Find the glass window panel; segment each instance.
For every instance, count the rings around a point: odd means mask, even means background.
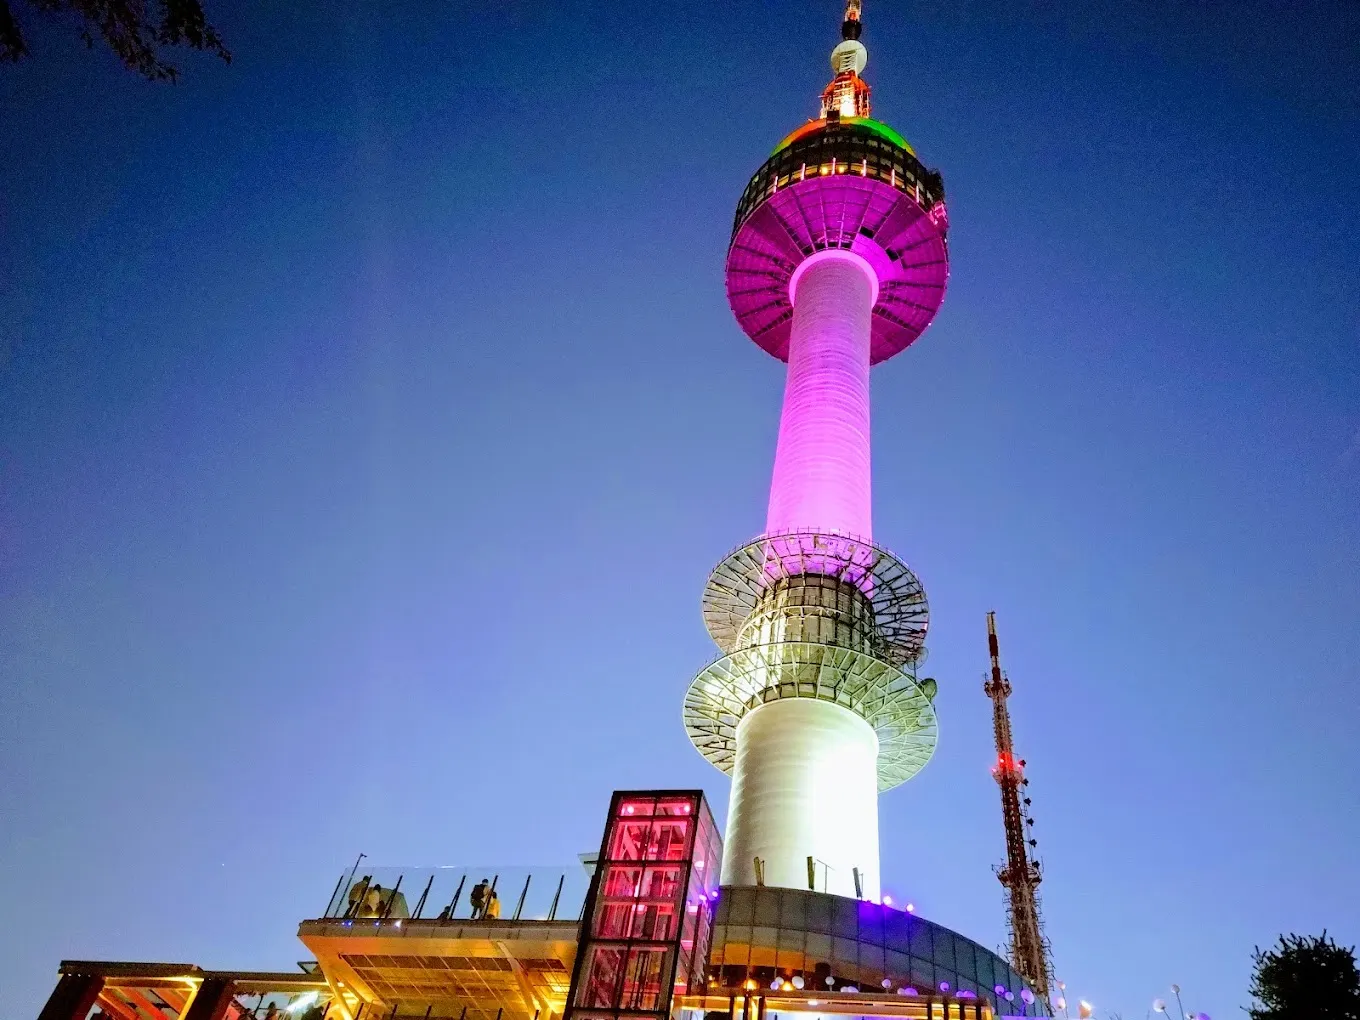
[[[904,912],[894,910],[885,912],[884,919],[884,941],[886,946],[903,952],[908,951],[910,928],[917,923],[911,915]]]
[[[792,892],[783,895],[782,900],[780,923],[782,928],[795,930],[806,930],[807,925],[806,896]]]
[[[990,993],[997,982],[994,971],[992,954],[984,951],[977,951],[976,958],[975,976],[979,986],[977,990],[979,994]]]
[[[625,798],[619,805],[618,816],[623,817],[646,817],[653,814],[655,801],[651,798]]]
[[[934,948],[932,957],[938,967],[955,970],[954,940],[952,934],[943,929],[937,929],[934,934]]]
[[[616,822],[608,851],[609,860],[630,861],[642,859],[644,850],[647,846],[651,824],[650,820],[628,821]]]
[[[977,970],[973,944],[968,940],[956,937],[954,940],[956,957],[955,964],[955,969],[967,986],[972,986],[976,984]],[[973,986],[974,991],[979,990]]]
[[[712,948],[710,954],[710,961],[714,966],[718,966],[724,963],[726,946],[725,928],[714,927],[712,938]]]
[[[755,899],[753,887],[730,889],[724,892],[724,902],[728,911],[727,919],[729,923],[750,925],[752,923]]]
[[[906,953],[889,950],[885,956],[885,964],[887,975],[900,980],[906,980],[911,974],[911,966],[910,959]]]
[[[587,979],[582,982],[577,995],[577,1005],[592,1008],[611,1008],[615,1006],[618,988],[625,962],[625,951],[622,947],[596,946],[591,950],[591,958],[587,966]]]
[[[831,900],[832,919],[831,930],[834,935],[845,938],[858,939],[857,901],[839,897]]]
[[[636,903],[633,908],[632,938],[659,941],[673,939],[676,931],[676,908],[672,905],[651,905],[643,903]]]
[[[632,898],[636,895],[644,870],[638,866],[608,866],[604,871],[601,886],[601,895],[608,898]]]
[[[759,888],[755,890],[754,905],[754,923],[758,925],[774,926],[779,924],[780,916],[780,895],[778,890]]]
[[[884,942],[883,927],[883,918],[884,910],[876,905],[867,903],[862,903],[857,910],[858,920],[858,937],[860,941],[873,943],[881,946]]]
[[[625,903],[612,903],[602,902],[597,913],[594,933],[596,937],[611,938],[624,938],[628,936],[633,910],[632,900]]]
[[[909,949],[912,956],[929,960],[933,959],[933,949],[931,937],[931,925],[924,921],[916,920],[909,930]]]
[[[830,911],[830,900],[825,897],[812,896],[808,898],[806,905],[807,909],[807,927],[809,931],[824,932],[831,932]]]
[[[668,963],[671,950],[667,948],[654,948],[641,947],[630,950],[624,973],[620,1003],[621,1009],[642,1010],[656,1010],[663,995],[662,976],[669,971]]]
[[[934,968],[930,961],[912,956],[911,961],[911,979],[913,986],[917,987],[919,991],[926,992],[934,989]]]
[[[831,956],[831,937],[827,934],[815,932],[809,932],[806,937],[806,954],[813,963],[822,962],[830,962]]]
[[[858,943],[853,939],[834,937],[832,941],[832,958],[834,963],[839,964],[843,963],[852,966],[858,966]]]
[[[781,971],[800,971],[807,969],[802,949],[797,947],[787,947],[782,945],[777,949],[776,964]]]
[[[802,928],[794,928],[782,927],[777,930],[777,945],[781,948],[795,949],[801,952],[804,948],[807,934]]]
[[[752,928],[751,942],[753,947],[760,946],[774,948],[778,943],[778,929],[771,926],[761,926],[757,925]]]
[[[877,974],[881,978],[886,973],[883,946],[864,942],[859,942],[859,963],[862,970],[872,974]]]
[[[700,980],[699,972],[702,967],[702,960],[696,961],[692,943],[687,944],[682,941],[680,948],[678,961],[675,970],[673,990],[674,994],[680,995],[685,994],[692,980],[697,984]]]
[[[776,950],[772,942],[764,942],[755,937],[752,944],[750,954],[750,967],[755,968],[768,968],[772,970],[776,965]],[[756,929],[757,934],[763,929]]]
[[[707,848],[700,847],[696,852],[693,864],[691,888],[692,893],[703,892],[710,896],[716,891],[718,883],[717,879],[719,866],[719,857],[713,854],[711,847]]]
[[[749,930],[743,938],[729,938],[724,950],[724,964],[729,965],[740,966],[744,967],[749,963]]]
[[[656,807],[656,815],[674,815],[686,816],[694,814],[694,801],[689,798],[667,798],[658,801]]]
[[[640,897],[646,900],[656,902],[678,903],[682,893],[685,868],[678,866],[649,867],[642,873],[639,890]]]
[[[651,834],[651,840],[648,847],[647,860],[683,860],[689,856],[689,839],[693,829],[692,819],[668,817],[656,819]]]
[[[749,925],[727,925],[727,942],[730,947],[735,946],[748,947],[742,951],[747,953],[751,940],[751,929]]]
[[[700,914],[696,905],[691,904],[685,908],[682,916],[681,933],[681,941],[685,944],[692,944],[698,937],[701,930]]]

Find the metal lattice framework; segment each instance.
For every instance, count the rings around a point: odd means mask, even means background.
[[[912,675],[876,657],[847,648],[801,641],[744,647],[713,662],[694,679],[686,695],[683,720],[692,742],[715,767],[730,775],[735,764],[737,727],[744,716],[765,703],[790,698],[808,698],[838,704],[860,716],[875,730],[879,743],[877,763],[879,791],[890,789],[910,779],[924,767],[935,750],[938,735],[937,720],[929,697]]]
[[[861,590],[872,604],[877,632],[875,650],[893,666],[901,667],[922,658],[930,613],[923,585],[909,567],[890,552],[865,539],[816,531],[802,531],[758,538],[729,553],[710,575],[703,596],[703,615],[709,634],[724,652],[736,652],[741,629],[763,595],[776,581],[800,575],[821,574],[849,583]]]

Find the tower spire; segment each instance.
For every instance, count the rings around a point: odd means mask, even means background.
[[[842,38],[846,40],[858,40],[861,31],[862,5],[861,0],[847,0],[845,15],[842,26]]]
[[[1049,946],[1043,935],[1036,890],[1043,877],[1038,860],[1030,860],[1028,848],[1036,846],[1035,839],[1026,840],[1026,826],[1032,822],[1027,813],[1030,798],[1021,796],[1020,788],[1029,784],[1023,773],[1025,762],[1015,758],[1007,701],[1012,691],[1010,682],[1001,670],[994,612],[988,612],[987,621],[991,674],[984,684],[984,692],[992,701],[997,760],[992,772],[1001,790],[1007,853],[1006,864],[996,869],[997,876],[1006,891],[1009,913],[1011,964],[1030,983],[1043,1008],[1044,1015],[1051,1015],[1049,1004]]]
[[[835,120],[853,117],[869,117],[871,108],[869,85],[859,77],[867,64],[867,48],[859,41],[862,30],[862,0],[848,0],[841,29],[842,41],[832,50],[831,65],[835,77],[822,93],[822,119]]]

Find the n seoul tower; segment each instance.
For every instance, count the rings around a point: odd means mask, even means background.
[[[923,768],[936,747],[935,681],[916,679],[929,617],[924,590],[911,569],[872,539],[869,368],[903,351],[927,328],[942,302],[948,273],[947,222],[942,177],[925,168],[902,135],[871,117],[860,0],[850,0],[831,60],[834,78],[821,95],[821,116],[787,136],[751,179],[739,201],[726,266],[728,300],[744,332],[762,348],[788,365],[765,532],[728,555],[711,574],[703,598],[704,623],[724,654],[695,677],[685,699],[685,727],[700,753],[733,779],[722,866],[722,884],[806,888],[869,899],[880,898],[878,794],[907,781]]]

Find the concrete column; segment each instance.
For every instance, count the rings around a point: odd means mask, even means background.
[[[869,367],[872,309],[877,297],[877,277],[865,259],[846,251],[829,250],[816,253],[796,268],[790,287],[794,305],[786,385],[767,516],[767,534],[796,530],[832,530],[872,538],[871,501]]]
[[[807,856],[816,859],[816,889],[844,896],[855,897],[853,869],[860,869],[864,899],[877,899],[880,891],[876,761],[879,744],[875,732],[860,716],[830,702],[799,698],[770,702],[749,713],[738,725],[736,757],[722,868],[724,885],[756,885],[754,858],[762,858],[766,886],[808,889]]]

